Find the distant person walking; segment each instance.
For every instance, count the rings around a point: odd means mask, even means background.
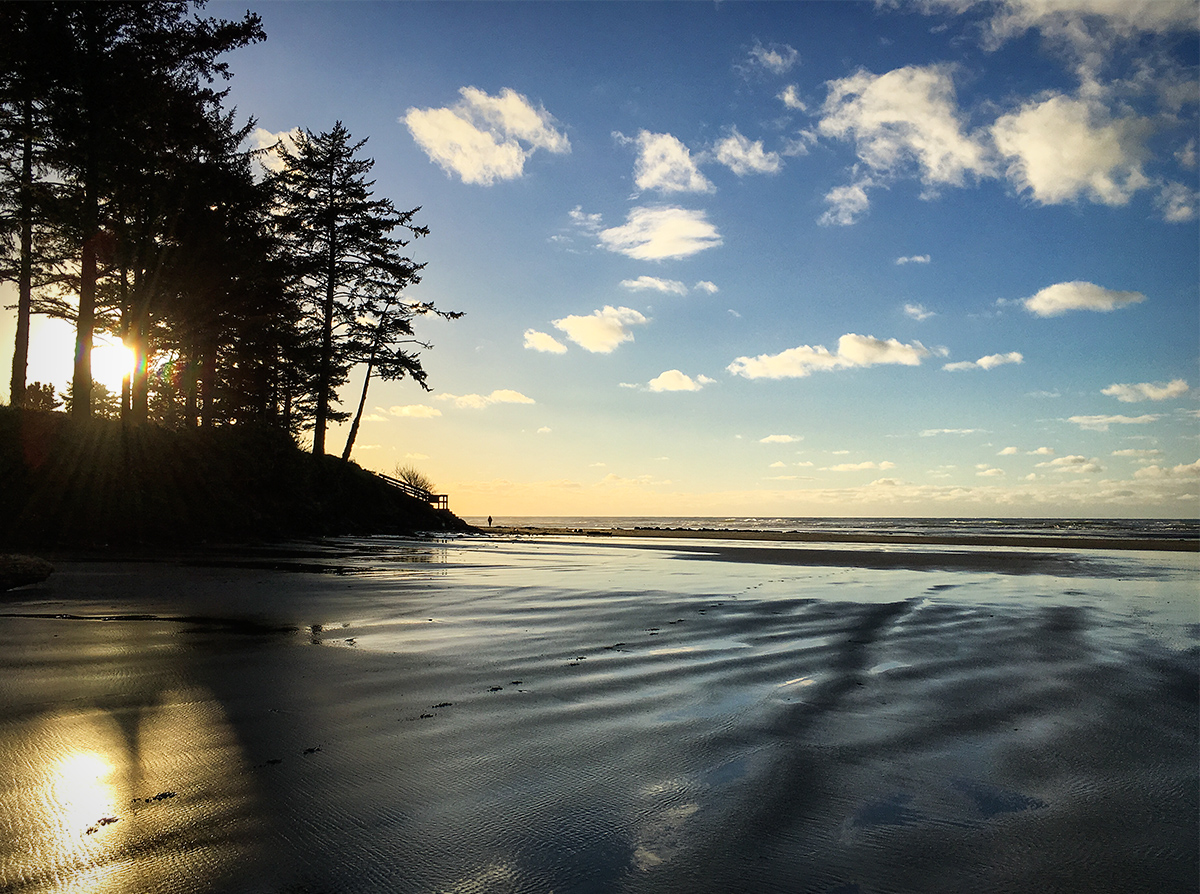
[[[489,515],[487,519],[488,526],[491,527],[492,525],[493,520],[491,516]]]

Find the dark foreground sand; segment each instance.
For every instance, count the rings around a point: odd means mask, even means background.
[[[338,541],[289,550],[119,562],[58,559],[49,580],[0,597],[0,892],[860,892],[1193,892],[1198,888],[1197,667],[1200,625],[1195,554],[1040,548],[821,546],[665,539],[495,536],[442,542]]]

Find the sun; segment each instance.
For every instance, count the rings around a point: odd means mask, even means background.
[[[99,344],[94,347],[91,355],[93,381],[105,385],[111,392],[120,393],[123,379],[132,373],[135,360],[133,351],[120,342]]]

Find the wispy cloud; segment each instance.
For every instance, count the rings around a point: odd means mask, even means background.
[[[653,290],[670,294],[685,295],[689,292],[686,285],[680,281],[664,279],[645,275],[632,280],[622,280],[620,286],[632,291]]]
[[[1021,304],[1030,312],[1042,317],[1052,317],[1076,310],[1106,312],[1145,301],[1147,297],[1140,292],[1111,290],[1089,282],[1082,281],[1061,282],[1044,288],[1031,297],[1024,299]]]
[[[949,371],[956,371],[970,369],[980,369],[989,370],[1001,365],[1012,364],[1021,364],[1024,358],[1022,354],[1014,351],[1002,354],[995,354],[982,357],[975,361],[964,361],[944,364],[943,369]]]
[[[536,351],[559,354],[567,352],[567,347],[548,334],[529,328],[524,333],[524,348]]]
[[[571,148],[567,135],[556,128],[558,123],[542,106],[535,107],[528,98],[507,87],[494,97],[475,87],[468,86],[460,89],[461,101],[449,107],[425,109],[409,108],[402,120],[421,149],[449,174],[458,175],[464,183],[491,185],[498,180],[511,180],[522,176],[526,160],[539,148],[557,154],[569,153]]]
[[[1182,379],[1176,379],[1166,383],[1151,383],[1113,384],[1101,390],[1104,395],[1116,397],[1120,402],[1160,401],[1181,396],[1189,391],[1188,383]]]
[[[981,433],[985,430],[972,428],[964,429],[957,429],[943,428],[941,429],[927,429],[920,432],[920,437],[931,437],[946,434],[963,435]]]
[[[719,290],[717,285],[710,281],[706,281],[702,280],[695,283],[693,287],[697,290],[705,292],[709,294],[716,294]]]
[[[1069,417],[1068,421],[1076,424],[1085,429],[1101,431],[1107,431],[1111,425],[1118,425],[1147,424],[1162,418],[1158,415],[1147,414],[1136,417],[1132,417],[1121,415],[1080,415]]]
[[[1105,471],[1096,458],[1090,458],[1080,455],[1068,455],[1037,464],[1037,468],[1045,468],[1051,471],[1069,473],[1083,473],[1090,474]]]
[[[895,259],[895,265],[918,264],[927,264],[931,263],[931,256],[928,254],[922,255],[902,256]]]
[[[905,314],[910,317],[919,321],[922,321],[936,315],[935,312],[929,310],[921,304],[907,303],[903,309]]]
[[[761,68],[775,75],[784,75],[795,66],[799,60],[799,52],[789,45],[773,43],[766,45],[756,42],[755,46],[749,51],[748,66]]]
[[[738,177],[753,173],[776,173],[782,168],[782,162],[778,153],[765,151],[762,141],[751,142],[733,127],[728,135],[717,143],[714,151],[716,160],[727,167]]]
[[[392,406],[386,411],[391,415],[404,418],[428,418],[437,417],[442,415],[441,411],[435,408],[424,405],[406,405],[404,406]]]
[[[825,200],[830,207],[818,219],[819,224],[825,226],[848,226],[857,222],[869,210],[870,200],[865,188],[876,185],[868,178],[863,178],[852,184],[835,187],[826,194]]]
[[[621,343],[633,340],[633,334],[628,327],[647,324],[648,320],[642,313],[627,307],[606,306],[586,316],[572,315],[552,322],[554,326],[565,333],[571,341],[593,353],[612,353]]]
[[[793,443],[802,440],[802,438],[790,435],[782,434],[772,434],[759,439],[759,443],[768,444],[782,444]]]
[[[850,472],[872,470],[878,470],[885,471],[896,467],[895,463],[889,461],[885,461],[877,463],[873,461],[866,461],[858,463],[844,463],[822,468],[823,471],[846,472]]]
[[[888,364],[915,366],[932,353],[917,341],[907,345],[895,339],[882,340],[871,336],[865,336],[849,333],[839,339],[838,349],[835,354],[822,346],[801,345],[774,355],[763,354],[756,357],[738,357],[726,368],[730,373],[750,379],[767,378],[772,379],[791,378],[808,376],[813,370],[827,370]]]
[[[656,260],[686,257],[723,244],[719,232],[708,220],[704,211],[687,209],[675,206],[639,206],[630,210],[625,225],[604,230],[599,233],[601,245],[608,250],[641,260]]]
[[[466,395],[440,394],[436,399],[444,401],[453,401],[457,408],[482,409],[488,406],[499,403],[510,404],[535,404],[534,400],[519,392],[507,389],[498,389],[487,395],[471,394]]]

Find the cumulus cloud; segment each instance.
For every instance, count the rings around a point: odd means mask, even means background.
[[[774,355],[760,355],[754,358],[738,357],[726,368],[730,373],[750,379],[767,378],[773,379],[803,377],[815,370],[873,366],[879,364],[919,365],[931,352],[919,342],[906,344],[894,339],[885,340],[849,333],[839,338],[838,349],[835,354],[822,346],[801,345]]]
[[[612,353],[621,343],[634,340],[629,330],[630,326],[647,324],[648,320],[642,313],[627,307],[606,306],[586,316],[572,315],[552,322],[554,326],[565,333],[571,341],[593,353]]]
[[[550,335],[530,328],[524,332],[524,348],[544,352],[559,354],[567,352],[567,348]]]
[[[776,75],[786,74],[799,60],[798,51],[786,44],[772,44],[765,46],[756,42],[755,46],[749,51],[749,65],[760,67]]]
[[[702,280],[695,283],[694,288],[699,291],[703,291],[709,294],[716,294],[719,290],[717,285],[709,281]]]
[[[1124,457],[1145,460],[1162,454],[1162,451],[1157,449],[1138,449],[1128,448],[1113,451],[1111,455],[1117,457]]]
[[[648,389],[652,392],[681,391],[697,391],[702,389],[705,385],[713,383],[713,379],[702,375],[694,379],[675,368],[664,372],[648,383]]]
[[[284,131],[272,132],[260,127],[256,127],[248,138],[251,150],[258,153],[255,157],[258,163],[264,170],[277,173],[283,169],[283,161],[275,147],[281,143],[291,153],[295,154],[297,141],[301,138],[302,132],[299,127]]]
[[[1163,185],[1156,200],[1156,204],[1163,216],[1164,220],[1170,223],[1185,223],[1196,219],[1198,213],[1197,208],[1200,203],[1200,194],[1195,189],[1177,182],[1170,182]]]
[[[1002,477],[1006,474],[1003,469],[993,467],[991,468],[984,468],[975,474],[979,477]]]
[[[967,132],[958,108],[950,67],[945,65],[907,66],[877,76],[864,70],[830,83],[818,128],[824,136],[854,142],[859,160],[880,175],[899,175],[913,170],[927,187],[963,186],[968,178],[990,175],[992,168],[984,140]]]
[[[435,408],[424,405],[406,405],[404,406],[392,406],[387,411],[390,415],[406,418],[428,418],[437,417],[442,415],[441,411]]]
[[[1137,402],[1145,400],[1159,401],[1181,396],[1189,391],[1189,387],[1186,381],[1182,379],[1176,379],[1166,383],[1113,384],[1101,390],[1104,395],[1116,397],[1120,402]]]
[[[919,321],[922,321],[937,314],[929,310],[920,304],[909,303],[904,305],[904,313],[908,316]]]
[[[1083,198],[1106,205],[1125,205],[1136,191],[1151,185],[1141,168],[1148,156],[1145,143],[1152,130],[1150,121],[1133,115],[1115,119],[1099,102],[1059,94],[1045,99],[1030,101],[1015,112],[999,117],[991,129],[997,149],[1008,161],[1007,176],[1022,193],[1026,191],[1040,204],[1059,204]]]
[[[1085,281],[1073,281],[1054,284],[1043,289],[1022,301],[1023,306],[1032,313],[1044,317],[1057,316],[1073,310],[1084,310],[1107,312],[1146,300],[1146,296],[1138,292],[1110,290]]]
[[[1187,0],[1007,0],[996,7],[996,12],[990,22],[989,45],[993,47],[1006,40],[1034,29],[1071,40],[1077,44],[1094,42],[1096,29],[1104,29],[1119,36],[1131,36],[1140,31],[1160,33],[1178,29],[1194,28],[1196,24],[1195,5]]]
[[[1038,463],[1037,468],[1045,468],[1055,472],[1076,473],[1098,473],[1104,470],[1097,458],[1090,459],[1081,455],[1070,455],[1057,458],[1047,462]]]
[[[918,255],[897,257],[895,260],[895,265],[903,265],[912,263],[921,264],[929,264],[931,261],[931,257],[928,253],[924,255]]]
[[[498,403],[521,404],[535,404],[534,400],[519,392],[508,389],[498,389],[487,395],[472,394],[464,395],[443,394],[438,396],[437,400],[453,401],[456,407],[471,409],[480,409]]]
[[[995,354],[982,357],[975,361],[964,361],[944,364],[943,369],[949,371],[954,371],[979,368],[980,369],[989,370],[998,366],[1009,364],[1019,364],[1023,362],[1023,354],[1014,351],[1002,354]]]
[[[426,109],[408,108],[403,120],[419,147],[448,174],[459,176],[464,183],[491,185],[498,180],[511,180],[522,176],[525,162],[538,148],[557,154],[569,153],[571,148],[567,136],[556,128],[558,123],[542,106],[535,107],[528,98],[506,87],[495,97],[475,87],[468,86],[460,89],[461,100],[451,107]]]
[[[796,442],[803,439],[794,436],[783,434],[769,435],[759,439],[759,443],[770,444],[783,443],[783,444]]]
[[[1004,448],[998,452],[998,455],[1004,456],[1005,455],[1016,455],[1020,452],[1018,448],[1014,446],[1010,446]]]
[[[621,280],[621,286],[632,291],[653,290],[670,294],[685,295],[689,292],[687,286],[682,282],[643,275],[633,280]]]
[[[639,154],[635,164],[635,184],[639,189],[656,190],[663,193],[682,192],[711,192],[715,188],[700,171],[688,148],[672,134],[656,134],[643,129],[633,141],[638,146]]]
[[[779,154],[774,152],[765,152],[762,141],[751,141],[745,137],[734,127],[726,137],[717,143],[715,150],[716,160],[726,166],[738,176],[754,173],[776,173],[781,169],[782,163]]]
[[[595,234],[599,232],[602,226],[602,215],[598,213],[587,213],[582,210],[582,206],[577,205],[568,212],[571,220],[578,228],[587,233]]]
[[[1161,416],[1146,414],[1136,417],[1132,417],[1121,415],[1080,415],[1069,417],[1068,421],[1076,424],[1085,429],[1101,431],[1107,431],[1111,425],[1118,424],[1126,425],[1133,424],[1147,424],[1158,420]]]
[[[818,220],[819,224],[825,226],[848,226],[857,222],[869,209],[870,201],[866,189],[874,185],[870,179],[864,179],[852,184],[835,187],[826,194],[825,200],[829,207]]]
[[[1150,465],[1134,472],[1134,477],[1139,479],[1154,478],[1188,478],[1200,476],[1200,460],[1189,464],[1182,464],[1171,467],[1161,467],[1157,465]]]
[[[722,244],[719,232],[708,220],[704,211],[686,209],[675,206],[640,206],[631,209],[624,225],[603,230],[599,234],[601,245],[608,250],[641,260],[655,260],[686,257]]]

